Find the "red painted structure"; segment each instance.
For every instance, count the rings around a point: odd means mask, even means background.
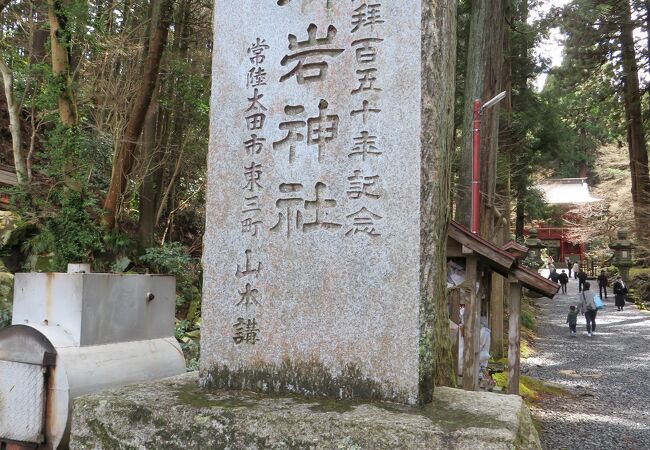
[[[545,245],[549,255],[553,256],[556,263],[564,263],[566,257],[570,257],[572,261],[578,261],[581,265],[585,259],[585,248],[584,244],[574,244],[568,240],[569,227],[546,227],[542,226],[536,228],[538,232],[537,238],[541,240]]]
[[[479,166],[480,162],[480,145],[481,101],[476,99],[473,104],[473,135],[472,158],[472,189],[471,206],[472,210],[471,225],[471,232],[475,234],[479,234],[479,218],[480,210],[479,206],[480,190],[479,178],[480,170]]]

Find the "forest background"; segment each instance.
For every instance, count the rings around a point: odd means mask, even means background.
[[[91,262],[95,271],[147,271],[176,275],[178,284],[177,333],[192,365],[196,365],[200,327],[201,274],[200,262],[205,215],[205,179],[208,142],[213,3],[209,0],[0,0],[0,65],[5,95],[0,95],[0,165],[16,168],[18,187],[0,187],[3,203],[1,253],[6,275],[24,270],[64,270],[68,262]],[[551,225],[556,216],[534,185],[545,178],[587,177],[603,202],[574,212],[579,224],[574,237],[576,242],[590,241],[593,256],[604,260],[611,256],[606,246],[619,227],[630,227],[642,248],[647,245],[650,229],[650,181],[646,143],[650,106],[649,96],[650,0],[574,0],[533,21],[530,13],[546,0],[439,0],[444,7],[457,9],[456,21],[444,24],[456,38],[455,74],[450,85],[455,93],[452,150],[440,155],[438,172],[442,178],[442,204],[436,213],[469,225],[471,146],[471,104],[475,98],[486,100],[505,90],[506,100],[483,116],[481,154],[481,235],[497,243],[524,238],[524,228],[542,222]],[[565,37],[563,65],[553,68],[533,50],[555,28]],[[9,286],[0,288],[0,327],[9,323]],[[541,92],[533,83],[541,73],[549,73]],[[444,342],[439,360],[449,360]],[[449,377],[443,370],[438,376],[439,384]],[[436,322],[446,327],[445,315]]]

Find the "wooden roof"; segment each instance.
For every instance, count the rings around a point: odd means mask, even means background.
[[[495,271],[503,276],[508,277],[511,268],[515,262],[515,257],[509,253],[501,249],[479,236],[472,233],[466,228],[452,220],[449,225],[448,230],[448,237],[449,237],[478,254],[479,258],[486,263]]]
[[[459,243],[463,246],[473,251],[478,255],[482,262],[486,263],[491,269],[505,277],[513,276],[525,287],[542,295],[551,298],[556,294],[560,287],[559,284],[555,283],[540,275],[536,272],[524,266],[519,265],[515,257],[507,251],[498,247],[477,235],[473,234],[469,230],[458,223],[452,220],[449,225],[448,230],[448,237]],[[527,248],[516,243],[510,243],[503,247],[510,247],[519,251],[522,246],[527,252]]]
[[[528,247],[519,243],[515,241],[510,241],[500,249],[507,251],[508,252],[514,252],[512,251],[520,252],[526,254],[528,253]]]
[[[517,257],[524,257],[528,254],[529,248],[514,241],[510,241],[500,248]]]
[[[523,286],[544,296],[551,298],[556,294],[560,287],[560,285],[542,276],[536,272],[523,265],[515,265],[512,270],[511,273]]]

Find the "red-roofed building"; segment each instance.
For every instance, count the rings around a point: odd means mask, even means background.
[[[542,223],[534,227],[538,230],[537,237],[546,247],[549,255],[553,257],[556,262],[563,262],[568,256],[573,261],[583,262],[585,251],[584,245],[571,242],[568,237],[569,231],[577,224],[577,218],[568,212],[577,205],[596,202],[602,200],[591,196],[586,178],[566,178],[564,179],[551,179],[537,185],[538,189],[543,192],[547,204],[559,207],[560,214],[554,222],[562,222],[561,226],[552,226]]]

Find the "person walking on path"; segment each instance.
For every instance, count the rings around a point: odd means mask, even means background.
[[[570,331],[571,336],[576,336],[576,331],[577,321],[578,311],[577,311],[575,306],[571,304],[569,314],[568,312],[566,323],[570,324],[569,325]]]
[[[579,268],[578,262],[575,262],[573,265],[573,269],[574,279],[576,279],[578,278],[578,274]]]
[[[567,294],[567,285],[569,281],[569,276],[565,272],[563,269],[562,271],[559,275],[559,281],[561,285],[561,289],[563,294]]]
[[[585,272],[581,269],[579,269],[577,277],[579,281],[579,292],[582,292],[587,281],[587,273]]]
[[[601,270],[601,272],[597,279],[599,288],[599,294],[601,299],[607,299],[607,286],[609,285],[609,281],[606,275],[604,270]],[[604,295],[603,297],[603,293],[604,291]]]
[[[622,311],[625,305],[626,295],[628,290],[620,275],[617,278],[613,285],[613,290],[615,297],[615,305],[618,311]]]
[[[647,356],[650,352],[650,313],[628,306],[623,311],[609,312],[607,307],[614,311],[614,296],[611,290],[617,275],[612,275],[608,289],[612,303],[597,314],[597,335],[587,337],[583,317],[579,314],[576,322],[581,331],[574,337],[569,334],[569,325],[565,323],[571,305],[578,307],[578,283],[571,280],[567,287],[568,295],[557,295],[553,300],[542,298],[535,301],[540,313],[534,354],[521,360],[521,370],[527,375],[545,382],[557,384],[570,392],[570,401],[564,396],[541,395],[531,408],[531,415],[541,425],[540,440],[544,450],[567,449],[588,450],[586,448],[614,450],[650,450],[650,406],[646,399],[650,399],[650,387]],[[593,294],[598,294],[595,280],[589,280]]]
[[[553,281],[557,282],[557,280],[554,280],[554,277],[558,276],[557,275],[555,266],[551,263],[550,262],[548,266],[549,272],[549,274],[547,278]]]
[[[566,266],[568,270],[568,277],[571,278],[572,267],[572,263],[569,257],[566,257],[565,260]]]
[[[580,312],[585,315],[587,332],[590,337],[595,333],[597,311],[594,299],[594,295],[590,288],[590,283],[585,281],[583,287],[583,291],[579,295],[580,302],[579,307]]]

